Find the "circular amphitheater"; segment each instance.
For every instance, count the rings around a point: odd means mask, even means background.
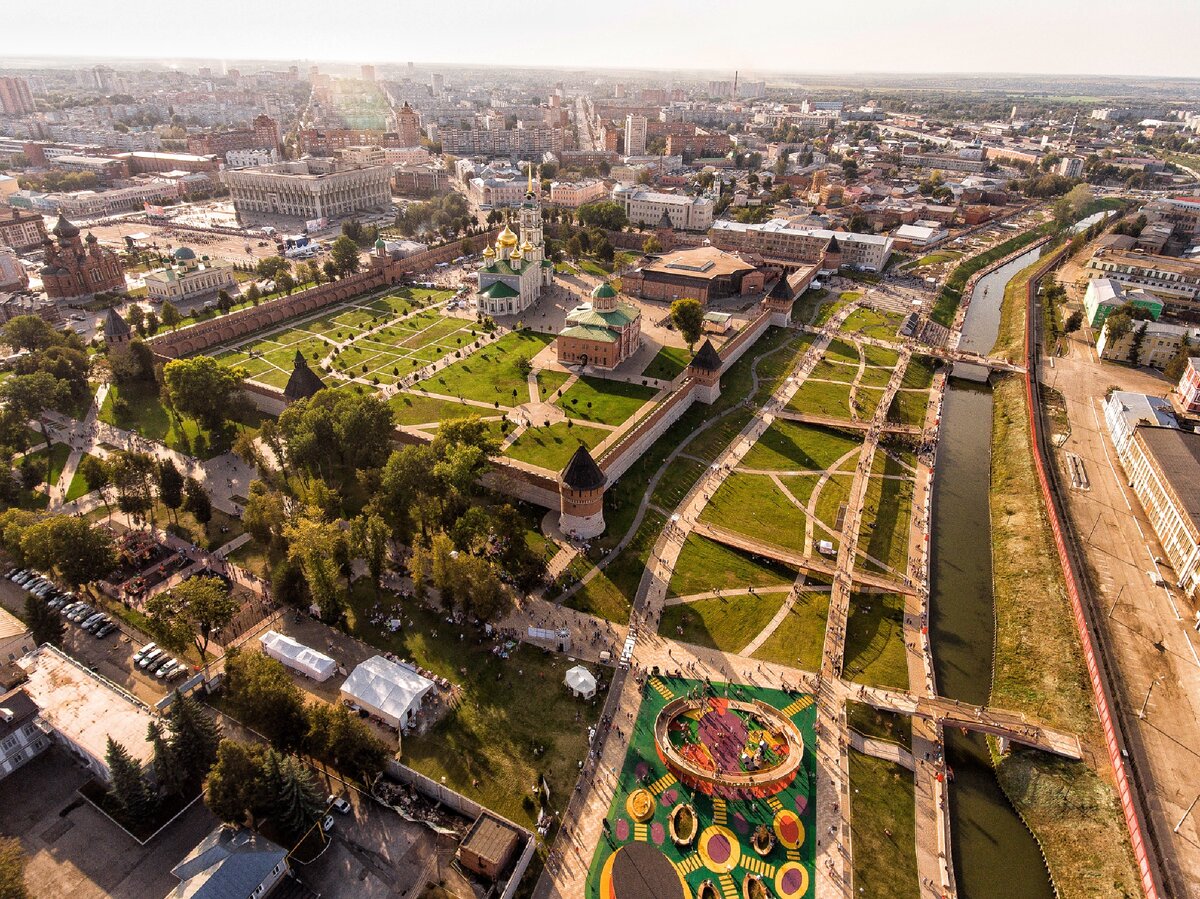
[[[756,700],[747,702],[720,697],[678,697],[662,708],[655,721],[654,736],[659,757],[681,783],[711,796],[736,797],[773,795],[790,785],[803,763],[803,737],[798,727],[774,708]]]

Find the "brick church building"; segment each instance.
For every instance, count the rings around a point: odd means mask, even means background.
[[[66,300],[90,297],[98,292],[113,291],[124,292],[126,286],[122,263],[116,253],[101,247],[94,235],[89,233],[84,241],[80,236],[80,229],[69,221],[61,213],[51,233],[54,239],[45,239],[45,258],[41,273],[44,290],[51,299]]]

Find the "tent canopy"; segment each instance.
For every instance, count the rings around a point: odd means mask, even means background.
[[[374,656],[357,666],[339,689],[344,696],[397,729],[401,729],[411,722],[413,715],[420,710],[423,697],[434,685],[432,681],[401,665],[390,661],[382,656]]]
[[[336,670],[335,660],[280,633],[271,630],[260,636],[260,643],[265,654],[302,673],[318,681],[326,681]]]
[[[596,679],[584,666],[575,666],[566,672],[564,682],[576,695],[589,698],[595,694],[597,687]]]

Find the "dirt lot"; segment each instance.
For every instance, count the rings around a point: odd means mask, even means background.
[[[88,779],[88,774],[56,746],[0,782],[0,807],[6,811],[0,820],[0,833],[20,838],[29,860],[25,878],[34,897],[85,899],[140,899],[163,896],[178,883],[170,871],[218,822],[201,802],[194,804],[146,847],[142,847],[74,792]]]

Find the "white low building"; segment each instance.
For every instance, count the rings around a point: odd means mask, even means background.
[[[196,254],[189,247],[181,247],[172,252],[173,264],[146,274],[144,278],[148,299],[156,304],[168,300],[177,303],[215,294],[223,289],[229,291],[237,286],[232,266],[227,263],[212,260],[207,256],[197,259]]]
[[[434,687],[434,683],[411,669],[380,656],[374,656],[357,666],[339,689],[343,698],[357,705],[394,728],[403,731],[414,725],[425,695]]]
[[[336,670],[337,665],[334,659],[298,642],[283,634],[270,630],[259,638],[263,652],[288,667],[318,682],[328,680]]]
[[[1124,461],[1129,442],[1136,427],[1142,424],[1162,427],[1177,428],[1178,424],[1170,403],[1162,398],[1126,391],[1113,391],[1105,402],[1104,409],[1106,424],[1120,459]]]

